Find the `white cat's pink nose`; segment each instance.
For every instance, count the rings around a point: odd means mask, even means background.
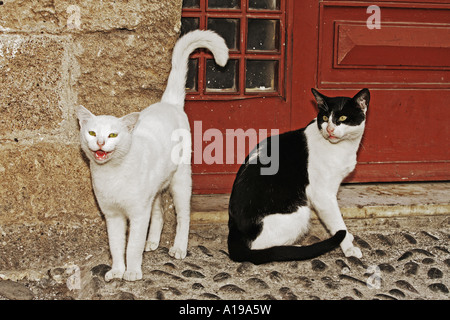
[[[105,142],[102,140],[97,140],[97,144],[100,148],[101,147],[105,145]]]

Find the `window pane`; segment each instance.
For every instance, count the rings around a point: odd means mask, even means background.
[[[183,5],[182,3],[183,8],[199,8],[200,6],[200,0],[183,0]]]
[[[206,92],[237,92],[237,74],[238,60],[234,59],[229,61],[225,67],[221,67],[216,64],[213,59],[208,59],[206,62]]]
[[[208,8],[216,9],[220,8],[235,9],[239,9],[240,7],[240,0],[209,0],[208,3]]]
[[[216,32],[224,38],[229,49],[233,49],[237,50],[239,47],[239,27],[240,23],[239,19],[212,18],[208,18],[208,24],[207,28]]]
[[[182,22],[181,29],[181,36],[189,32],[194,30],[199,29],[199,18],[182,18],[181,21]]]
[[[247,46],[247,50],[252,51],[274,51],[279,49],[279,20],[257,19],[248,19],[248,29]]]
[[[279,1],[277,0],[249,0],[249,7],[250,9],[263,10],[279,10]]]
[[[278,84],[278,62],[269,60],[246,60],[246,92],[272,92],[277,90]]]
[[[186,82],[186,91],[190,92],[194,92],[198,91],[197,81],[198,77],[198,59],[189,59],[188,66],[188,70]]]

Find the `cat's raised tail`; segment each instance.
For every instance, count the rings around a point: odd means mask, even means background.
[[[258,265],[274,261],[298,261],[311,259],[326,253],[338,247],[346,235],[346,230],[340,230],[332,237],[323,241],[306,246],[277,246],[265,249],[253,250],[241,242],[240,237],[233,237],[232,233],[229,234],[228,244],[230,257],[233,261],[240,262],[250,262]]]
[[[184,106],[186,80],[188,68],[188,61],[190,53],[199,48],[206,48],[212,52],[216,63],[221,66],[225,66],[228,60],[228,48],[223,38],[214,32],[207,30],[196,30],[186,34],[179,39],[175,45],[172,56],[172,69],[169,75],[167,86],[165,91],[162,97],[161,102]]]

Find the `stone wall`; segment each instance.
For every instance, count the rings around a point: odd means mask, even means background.
[[[179,34],[181,23],[181,0],[78,1],[70,0],[4,0],[0,2],[0,237],[5,237],[5,229],[12,225],[55,224],[76,224],[102,220],[92,191],[88,164],[80,151],[78,123],[75,114],[76,106],[82,104],[96,114],[110,114],[121,116],[131,112],[138,111],[159,100],[163,92],[169,71],[172,48]]]

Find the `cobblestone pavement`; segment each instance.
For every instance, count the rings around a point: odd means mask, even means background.
[[[234,263],[228,257],[226,244],[227,228],[225,224],[192,225],[188,255],[185,260],[176,260],[167,255],[171,239],[163,237],[161,246],[155,252],[145,252],[143,262],[143,281],[130,282],[115,280],[106,283],[103,278],[110,262],[107,248],[99,248],[98,252],[92,252],[78,264],[72,266],[54,267],[36,271],[36,276],[27,276],[20,280],[0,280],[0,299],[110,299],[114,300],[139,299],[157,299],[161,300],[190,299],[208,300],[215,299],[271,299],[282,300],[311,299],[379,299],[383,300],[426,299],[449,299],[450,237],[450,215],[421,217],[364,219],[348,219],[347,224],[363,254],[363,258],[346,258],[339,249],[309,261],[271,263],[257,266],[249,263]],[[321,224],[314,219],[310,233],[300,243],[309,244],[328,237]]]

